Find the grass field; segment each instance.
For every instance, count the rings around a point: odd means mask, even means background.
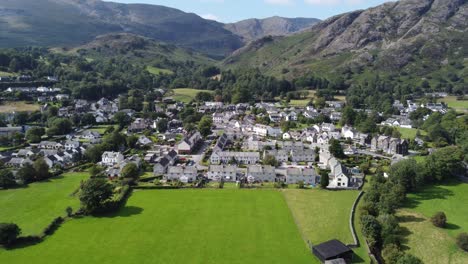
[[[173,74],[174,72],[170,70],[166,69],[159,68],[151,66],[147,66],[146,69],[149,73],[156,75],[167,74]]]
[[[66,222],[53,236],[46,239],[43,243],[30,247],[8,251],[0,250],[0,263],[76,263],[205,263],[296,263],[319,263],[308,250],[296,226],[281,192],[272,190],[171,190],[169,191],[135,191],[123,209],[117,214],[99,218],[87,217]]]
[[[93,126],[92,128],[88,129],[88,130],[100,133],[102,135],[104,135],[105,132],[110,126],[114,126],[112,125],[102,125],[98,126]],[[116,129],[116,126],[115,127]]]
[[[7,72],[1,71],[0,72],[0,77],[8,77],[15,76],[15,74]]]
[[[36,111],[40,109],[40,105],[36,104],[29,103],[22,101],[7,101],[0,104],[0,113],[22,112],[31,112]]]
[[[444,185],[439,185],[425,188],[418,193],[408,195],[407,201],[404,208],[398,212],[401,220],[401,224],[405,229],[404,233],[406,241],[405,245],[409,252],[419,257],[426,263],[468,263],[468,253],[463,252],[456,246],[455,241],[456,235],[462,232],[468,232],[468,207],[466,206],[468,199],[468,184],[464,184],[455,182]],[[432,215],[438,211],[443,211],[447,215],[448,223],[447,227],[443,229],[434,227],[429,220]]]
[[[305,241],[309,241],[313,244],[318,244],[333,239],[338,239],[346,244],[350,244],[354,242],[351,233],[349,225],[349,219],[352,205],[358,195],[358,191],[343,191],[337,192],[318,190],[320,189],[308,190],[287,189],[283,191],[289,207]],[[353,249],[359,257],[355,259],[356,263],[370,262],[366,252],[363,248]]]
[[[179,88],[177,89],[173,89],[173,93],[174,93],[173,97],[175,101],[179,101],[181,102],[188,103],[194,99],[199,92],[206,92],[213,93],[212,91],[206,90],[200,90],[189,88]]]
[[[397,129],[401,134],[402,138],[408,139],[412,139],[416,138],[416,136],[418,129],[412,128],[408,128],[396,127]],[[427,134],[425,131],[421,130],[419,130],[421,135],[425,135]]]
[[[444,98],[437,100],[440,102],[445,102],[451,108],[455,109],[456,111],[463,112],[468,112],[468,100],[459,101],[456,96],[448,96]]]
[[[22,230],[23,235],[39,234],[54,218],[65,214],[65,207],[70,206],[75,209],[79,206],[79,202],[77,198],[70,196],[79,186],[80,181],[88,177],[87,173],[70,173],[51,179],[47,181],[29,184],[28,187],[20,189],[0,190],[0,222],[13,222],[19,225]]]

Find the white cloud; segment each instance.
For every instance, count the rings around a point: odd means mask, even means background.
[[[201,3],[223,3],[226,1],[224,0],[200,0]]]
[[[291,5],[295,2],[292,0],[264,0],[265,3],[275,5]]]
[[[219,17],[213,14],[205,14],[200,16],[202,17],[202,18],[210,20],[219,21],[220,21]]]

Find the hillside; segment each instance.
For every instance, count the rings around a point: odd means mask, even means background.
[[[249,19],[225,25],[225,29],[226,29],[241,37],[244,42],[250,42],[262,38],[266,36],[284,36],[299,32],[305,29],[309,28],[320,21],[319,19],[311,18],[287,18],[275,16],[276,17],[272,17],[263,19]]]
[[[468,37],[467,33],[468,5],[466,0],[403,0],[396,2],[390,2],[370,9],[357,11],[336,16],[317,24],[305,32],[288,37],[267,37],[256,41],[238,51],[224,61],[224,66],[228,68],[244,67],[248,66],[257,67],[266,73],[277,76],[294,77],[310,71],[320,74],[332,76],[337,74],[363,76],[369,72],[379,72],[383,74],[396,74],[403,78],[418,80],[422,78],[443,78],[456,82],[468,75],[466,68],[468,64]]]
[[[169,44],[164,44],[148,38],[128,33],[112,33],[99,36],[92,41],[86,44],[69,49],[67,48],[56,48],[52,51],[72,55],[80,55],[89,59],[100,58],[104,58],[121,57],[127,60],[136,63],[174,63],[190,61],[196,62],[200,64],[209,64],[214,62],[213,60],[200,53],[190,50],[185,49]]]
[[[186,13],[176,9],[156,5],[136,4],[121,4],[96,0],[2,0],[0,4],[0,34],[2,38],[0,47],[33,46],[73,46],[91,41],[97,36],[104,34],[126,32],[140,35],[164,42],[178,45],[182,47],[194,49],[212,56],[221,57],[241,47],[242,43],[239,37],[224,29],[222,24],[214,21],[206,20],[194,14]]]

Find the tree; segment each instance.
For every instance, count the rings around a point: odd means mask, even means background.
[[[447,218],[444,212],[437,212],[431,217],[431,221],[435,227],[443,228],[445,227],[447,222]]]
[[[462,163],[464,155],[459,147],[450,146],[452,147],[447,147],[436,150],[434,153],[427,157],[425,164],[425,166],[428,172],[428,176],[432,178],[433,176],[433,180],[440,181],[447,179],[454,176],[459,172],[463,171]]]
[[[127,136],[126,141],[128,147],[131,148],[135,148],[136,145],[138,141],[138,137],[135,135],[130,135],[132,136]]]
[[[16,224],[12,223],[0,223],[0,244],[5,245],[9,245],[14,242],[21,233],[21,230]]]
[[[297,187],[300,189],[304,189],[305,188],[305,184],[304,181],[299,181],[297,184],[299,185]]]
[[[352,107],[348,106],[344,108],[342,112],[342,117],[340,121],[340,124],[344,126],[345,125],[354,125],[354,123],[356,119],[357,114],[355,110]]]
[[[269,165],[275,167],[276,167],[280,164],[279,163],[276,158],[275,156],[271,155],[265,155],[264,159],[263,160],[264,165]]]
[[[91,178],[82,184],[81,191],[79,197],[82,207],[87,213],[91,213],[95,212],[99,209],[101,209],[105,201],[111,198],[113,194],[113,187],[105,179],[101,178]]]
[[[212,118],[209,116],[203,116],[199,123],[198,128],[198,129],[200,133],[203,137],[206,137],[212,133],[211,126],[212,128]]]
[[[68,217],[70,217],[72,215],[73,211],[72,207],[68,206],[69,207],[66,207],[65,211]]]
[[[104,170],[102,167],[95,164],[93,164],[89,170],[90,174],[91,177],[95,177],[101,174]]]
[[[96,163],[100,161],[101,161],[104,150],[102,146],[103,145],[95,145],[87,148],[85,154],[86,159],[91,162]]]
[[[33,165],[35,171],[35,175],[37,180],[42,180],[50,177],[49,168],[49,167],[42,157],[36,160]]]
[[[64,135],[70,133],[72,130],[72,123],[69,119],[65,118],[54,118],[49,120],[49,129],[47,130],[47,134],[51,136],[58,135]]]
[[[121,175],[121,177],[125,178],[129,178],[136,179],[139,175],[139,169],[135,163],[130,163],[126,165],[125,166],[122,170]]]
[[[326,189],[329,184],[329,176],[327,171],[323,170],[321,170],[320,173],[320,184],[321,188]]]
[[[14,115],[13,122],[14,124],[19,125],[25,125],[27,123],[29,115],[27,112],[18,112]]]
[[[381,226],[377,219],[373,216],[369,215],[363,215],[361,218],[361,226],[363,234],[366,237],[370,247],[374,248],[379,246],[381,241]]]
[[[3,188],[8,188],[12,187],[16,185],[16,182],[13,173],[8,169],[4,169],[0,170],[0,187]]]
[[[343,149],[339,141],[335,139],[332,138],[329,143],[330,143],[329,150],[332,155],[337,158],[344,158],[346,157],[344,153]]]
[[[164,118],[163,118],[159,120],[156,125],[157,129],[159,133],[163,133],[167,131],[168,124],[168,120]]]
[[[31,182],[35,177],[36,176],[36,172],[32,164],[26,163],[23,167],[18,170],[16,177],[25,183],[25,184]]]
[[[214,97],[213,97],[212,93],[206,92],[200,92],[195,96],[195,100],[200,101],[198,102],[202,102],[213,101]]]
[[[89,113],[87,113],[81,117],[81,124],[82,126],[95,125],[96,123],[96,119],[93,114]]]
[[[26,139],[32,143],[37,143],[41,141],[41,138],[44,134],[45,136],[45,129],[41,127],[33,127],[26,131]]]
[[[382,251],[382,256],[385,261],[385,263],[396,263],[398,260],[404,253],[402,253],[400,248],[397,245],[393,244],[389,244],[384,247]]]
[[[457,245],[463,250],[468,252],[468,233],[462,232],[464,233],[461,233],[457,236],[456,241]]]
[[[115,123],[116,122],[119,126],[121,130],[122,129],[127,125],[129,124],[131,120],[129,116],[126,113],[122,112],[118,112],[114,115],[113,119]]]

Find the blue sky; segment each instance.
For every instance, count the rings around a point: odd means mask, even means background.
[[[323,19],[339,14],[359,9],[363,9],[381,4],[389,0],[109,0],[114,2],[129,3],[144,3],[160,5],[176,8],[186,12],[193,12],[205,18],[216,20],[223,22],[234,22],[249,18],[263,18],[276,15],[287,17],[311,17]]]

